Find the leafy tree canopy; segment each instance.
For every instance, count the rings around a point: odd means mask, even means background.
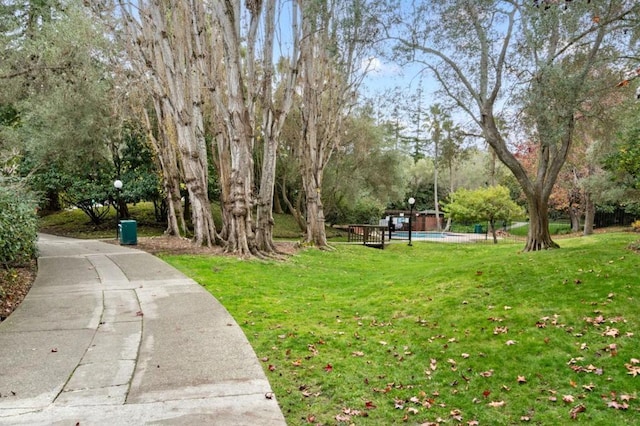
[[[498,221],[506,221],[523,214],[523,210],[511,199],[509,189],[503,186],[498,185],[474,190],[460,189],[449,195],[449,202],[442,208],[446,216],[454,220],[478,222],[488,221],[490,223],[494,238],[494,242],[497,242],[495,231],[495,223]]]

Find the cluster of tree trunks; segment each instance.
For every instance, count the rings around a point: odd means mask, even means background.
[[[169,206],[167,234],[185,236],[187,228],[181,201],[181,185],[185,186],[190,204],[194,243],[208,245],[221,244],[232,254],[262,256],[276,253],[273,237],[273,209],[277,156],[282,129],[297,96],[302,97],[301,115],[303,119],[299,137],[298,162],[305,192],[307,241],[320,247],[327,247],[321,198],[323,172],[331,153],[340,142],[341,119],[349,102],[353,83],[350,73],[356,69],[355,47],[363,40],[344,40],[336,36],[343,17],[361,7],[361,0],[344,3],[334,1],[320,2],[294,1],[289,4],[291,47],[286,61],[274,62],[275,25],[280,5],[276,0],[211,2],[167,0],[139,0],[134,6],[123,0],[117,0],[110,11],[104,2],[93,7],[101,15],[120,21],[131,64],[144,83],[155,119],[146,116],[149,138],[158,156]],[[223,221],[221,229],[216,229],[212,217],[208,189],[209,163],[214,164],[220,188]],[[256,154],[262,159],[258,179],[254,175]]]

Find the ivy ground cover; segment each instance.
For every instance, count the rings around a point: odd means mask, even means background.
[[[289,425],[340,424],[373,425],[387,424],[452,425],[566,424],[615,425],[637,424],[640,413],[640,296],[638,275],[640,256],[627,248],[638,234],[616,233],[562,240],[560,250],[521,254],[519,244],[477,245],[431,243],[393,244],[382,250],[340,244],[334,252],[303,251],[284,262],[245,261],[229,257],[169,256],[166,260],[205,286],[231,313],[244,330],[266,372]]]

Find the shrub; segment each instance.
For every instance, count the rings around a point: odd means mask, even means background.
[[[384,210],[384,206],[378,201],[369,197],[363,197],[354,203],[350,204],[346,202],[341,203],[335,207],[335,210],[329,213],[325,219],[332,224],[378,224],[379,219],[383,218]]]
[[[6,187],[0,187],[0,265],[7,269],[24,265],[36,256],[37,220],[35,197],[16,188]]]
[[[635,220],[631,225],[632,230],[635,232],[640,232],[640,220]]]

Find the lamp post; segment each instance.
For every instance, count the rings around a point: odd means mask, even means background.
[[[412,223],[413,211],[413,207],[415,203],[415,198],[411,197],[407,200],[410,206],[409,227],[409,241],[408,245],[412,247]]]
[[[119,236],[119,218],[120,200],[120,196],[121,190],[123,186],[123,182],[118,179],[114,181],[114,186],[116,190],[116,240],[118,240]]]

